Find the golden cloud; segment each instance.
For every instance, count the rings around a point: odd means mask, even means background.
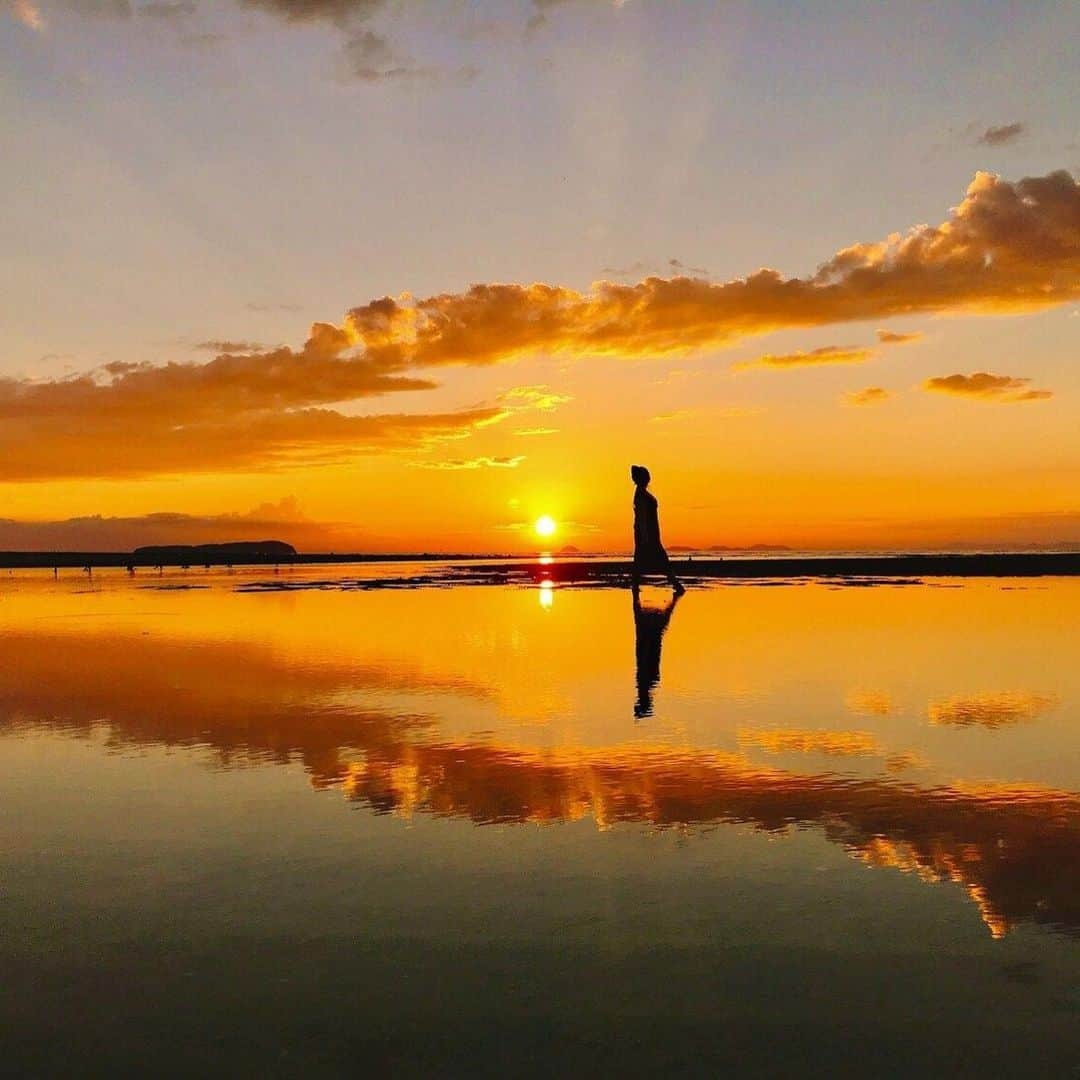
[[[465,435],[506,414],[493,408],[442,414],[391,414],[348,416],[332,410],[309,409],[299,411],[246,413],[219,421],[199,419],[173,427],[166,418],[138,418],[130,424],[107,417],[97,422],[91,416],[77,425],[52,418],[0,424],[0,479],[24,481],[74,477],[132,477],[173,473],[258,470],[269,471],[313,462],[343,460],[354,454],[406,450]]]
[[[735,370],[742,370],[760,367],[773,368],[787,368],[842,363],[861,363],[871,358],[873,354],[872,350],[853,346],[839,346],[829,345],[810,351],[802,351],[785,354],[767,354],[752,360],[739,362],[732,365]]]
[[[877,386],[870,386],[857,391],[847,392],[844,397],[845,403],[855,406],[864,406],[880,404],[889,399],[892,395],[888,390]]]
[[[373,355],[425,367],[446,364],[490,364],[526,354],[662,356],[727,345],[746,337],[780,330],[915,314],[1026,312],[1066,303],[1080,298],[1080,183],[1063,170],[1010,183],[991,173],[977,173],[961,203],[943,224],[919,226],[876,242],[855,244],[834,254],[809,278],[787,278],[767,268],[740,279],[716,284],[692,277],[648,277],[636,284],[598,282],[589,293],[541,283],[529,285],[481,284],[466,291],[401,302],[386,297],[350,311],[344,325]]]
[[[562,405],[573,401],[573,396],[554,392],[547,384],[531,385],[513,388],[499,395],[499,400],[505,403],[510,407],[523,408],[530,407],[542,411],[553,411]]]
[[[898,332],[879,329],[875,332],[881,344],[890,345],[908,344],[921,339],[924,335],[920,332]]]
[[[551,409],[565,399],[545,388],[517,388],[537,392],[494,409],[430,416],[348,416],[326,407],[342,402],[436,385],[418,371],[449,365],[490,365],[528,355],[649,357],[716,348],[771,331],[929,313],[1033,311],[1080,299],[1080,185],[1066,170],[1011,183],[989,173],[977,173],[962,202],[945,222],[842,249],[807,278],[787,278],[769,268],[722,284],[691,277],[648,277],[636,284],[598,283],[587,293],[552,285],[486,284],[420,299],[382,297],[350,310],[340,325],[315,323],[303,348],[224,353],[204,364],[114,364],[76,377],[46,381],[0,379],[0,480],[264,468],[344,452],[420,444],[431,435],[463,434],[522,405]],[[870,350],[833,348],[759,359],[755,364],[772,367],[862,361]],[[327,3],[286,5],[298,17],[332,18],[352,5]],[[1050,392],[1022,389],[1012,400],[1036,400]]]
[[[958,374],[930,378],[924,381],[923,388],[928,391],[944,393],[978,400],[1003,403],[1045,400],[1053,397],[1053,392],[1045,389],[1028,389],[1031,379],[981,372],[970,375]]]
[[[421,462],[415,463],[417,467],[436,470],[474,470],[482,468],[517,468],[525,459],[524,454],[512,457],[506,456],[495,457],[483,456],[471,459],[459,459],[439,461]]]

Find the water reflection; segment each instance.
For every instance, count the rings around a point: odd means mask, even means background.
[[[653,693],[659,683],[662,641],[682,592],[673,593],[664,607],[658,608],[641,605],[640,588],[636,586],[631,589],[635,630],[635,663],[637,698],[634,707],[634,718],[639,719],[651,716],[654,710]]]
[[[1035,693],[1018,691],[1001,692],[951,696],[943,700],[932,702],[928,707],[928,716],[932,724],[939,725],[965,727],[978,726],[993,729],[1039,718],[1054,706],[1055,700],[1051,697]]]
[[[886,680],[875,691],[848,691],[851,657],[837,667],[832,714],[805,685],[756,714],[689,737],[657,724],[636,730],[621,710],[612,725],[583,726],[589,693],[555,699],[542,711],[539,675],[589,691],[607,714],[628,679],[629,628],[622,593],[568,592],[549,610],[540,588],[540,610],[529,594],[512,589],[282,596],[188,593],[153,600],[165,610],[136,607],[105,619],[66,616],[58,623],[49,602],[5,611],[0,640],[0,735],[19,738],[43,731],[103,739],[109,747],[197,747],[225,769],[300,762],[315,788],[332,789],[380,814],[447,816],[482,825],[593,819],[601,830],[622,822],[700,832],[732,822],[778,837],[810,827],[864,863],[963,885],[994,936],[1024,920],[1080,934],[1080,794],[1052,783],[964,781],[952,773],[901,780],[904,770],[927,769],[930,749],[957,740],[925,717],[898,717]],[[681,617],[678,645],[667,657],[670,672],[716,687],[716,666],[738,658],[731,681],[776,681],[804,658],[823,621],[795,620],[801,636],[785,640],[782,627],[763,618],[785,603],[756,589],[730,630],[720,620],[737,602],[730,593],[698,595]],[[654,609],[633,596],[637,717],[650,715],[660,676],[661,646],[678,600]],[[1060,694],[935,694],[922,696],[938,725],[971,715],[994,718],[1036,715]],[[1013,735],[1040,738],[1040,725],[1010,725],[979,742],[989,753]],[[866,717],[857,730],[833,729],[820,720],[843,717],[848,709]],[[679,722],[704,724],[704,712],[679,711]],[[906,744],[919,728],[931,740],[916,751]],[[804,670],[820,672],[816,655]],[[836,630],[826,644],[837,651]]]

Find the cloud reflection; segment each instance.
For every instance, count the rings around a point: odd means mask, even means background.
[[[403,664],[303,663],[260,643],[158,639],[99,628],[79,632],[38,629],[5,634],[0,641],[0,735],[42,728],[75,736],[103,735],[111,747],[156,745],[205,748],[225,768],[300,761],[317,788],[335,787],[377,813],[424,814],[465,819],[478,825],[573,821],[591,817],[602,830],[620,823],[641,823],[657,828],[698,828],[733,822],[775,835],[812,827],[868,865],[911,871],[928,881],[951,881],[964,886],[995,936],[1024,920],[1080,934],[1080,795],[1045,787],[1018,785],[919,785],[901,782],[893,775],[865,778],[833,773],[803,773],[753,764],[740,754],[645,744],[539,747],[487,738],[447,737],[439,720],[440,701],[492,699],[495,691],[477,680],[435,674]],[[757,732],[745,736],[756,745],[840,753],[869,753],[872,741],[853,733]]]

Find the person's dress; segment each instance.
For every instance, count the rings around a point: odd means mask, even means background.
[[[656,498],[644,488],[637,488],[634,497],[634,567],[638,572],[659,571],[667,571],[669,567],[669,558],[661,542],[658,518],[658,503]]]

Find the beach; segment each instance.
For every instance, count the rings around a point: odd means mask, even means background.
[[[871,1072],[980,1066],[995,1075],[1065,1071],[1075,1056],[1080,881],[1080,684],[1072,650],[1080,624],[1080,586],[1071,576],[856,579],[806,576],[699,579],[673,607],[669,590],[612,588],[622,568],[513,567],[404,564],[220,571],[18,573],[0,578],[0,772],[8,807],[0,954],[22,993],[3,1002],[11,1063],[59,1068],[85,1054],[120,1072],[165,1055],[178,1072],[230,1066],[274,1073],[284,1039],[291,1071],[452,1068],[493,1076],[531,1059],[561,1068],[716,1069],[757,1054],[778,1023],[791,1034],[792,1057],[772,1046],[773,1064],[842,1070],[856,1031]]]

